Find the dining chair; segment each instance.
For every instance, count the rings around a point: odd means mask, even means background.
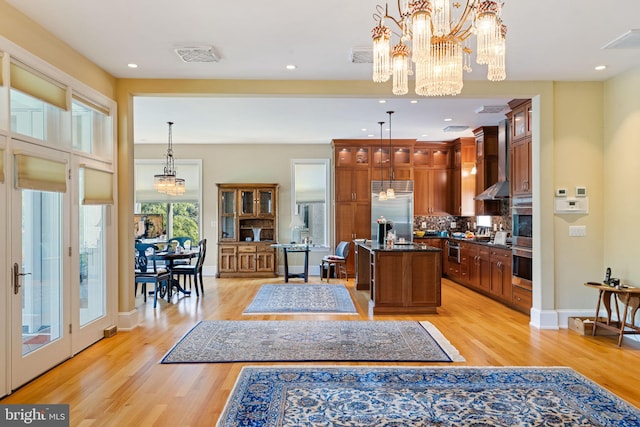
[[[332,270],[336,272],[336,277],[341,278],[344,274],[344,278],[348,280],[346,264],[349,255],[350,247],[350,242],[346,241],[340,241],[336,247],[335,254],[326,256],[323,257],[320,267],[320,278],[321,282],[325,275],[326,270],[326,278],[328,283],[331,276]]]
[[[186,280],[188,277],[189,284],[189,288],[191,288],[192,278],[194,283],[197,296],[200,296],[200,290],[204,296],[203,277],[203,266],[206,255],[206,248],[207,240],[203,239],[198,242],[199,251],[195,264],[175,264],[171,270],[172,279],[175,276],[184,278],[183,282],[186,289]]]
[[[155,256],[157,248],[154,244],[144,243],[135,243],[135,273],[134,296],[137,296],[138,284],[141,284],[141,291],[144,296],[145,303],[147,299],[147,283],[154,283],[154,309],[157,305],[157,299],[159,294],[162,296],[166,290],[170,287],[171,274],[166,268],[158,267]]]

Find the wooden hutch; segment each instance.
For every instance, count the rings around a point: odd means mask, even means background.
[[[277,277],[277,252],[271,245],[277,243],[277,228],[278,184],[218,183],[218,268],[217,277]]]

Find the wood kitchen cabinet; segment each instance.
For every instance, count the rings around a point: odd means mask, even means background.
[[[336,242],[345,241],[351,242],[355,239],[371,239],[371,208],[370,203],[364,202],[343,202],[335,204],[335,228]],[[355,248],[352,243],[346,265],[348,276],[353,277],[355,273]]]
[[[367,168],[335,168],[334,172],[335,182],[335,194],[336,202],[369,202],[371,197],[370,178],[370,170]]]
[[[372,147],[371,180],[413,180],[412,154],[413,140],[407,141],[404,145],[402,140],[395,140],[390,151],[388,146],[378,147]]]
[[[505,304],[527,313],[531,306],[531,290],[512,285],[512,252],[509,248],[498,247],[484,243],[471,241],[460,241],[460,262],[457,268],[449,266],[449,271],[457,271],[457,276],[448,274],[449,278],[457,282]]]
[[[363,265],[369,264],[369,269],[359,269],[356,281],[362,288],[370,290],[369,315],[385,314],[436,313],[441,303],[441,251],[433,248],[398,248],[388,249],[376,243],[358,243],[358,265]]]
[[[217,277],[275,277],[277,273],[277,264],[276,249],[270,246],[277,242],[277,222],[278,184],[246,184],[225,183],[218,185],[218,213],[219,217],[218,252],[218,268]],[[259,240],[255,239],[258,232]]]
[[[509,102],[512,111],[508,115],[510,126],[511,138],[510,145],[511,167],[510,175],[511,191],[513,197],[530,197],[532,193],[531,178],[532,167],[531,163],[532,159],[531,108],[531,100],[516,99]]]
[[[454,166],[452,174],[450,189],[451,199],[451,204],[450,213],[457,216],[475,216],[475,206],[476,184],[475,167],[476,163],[475,138],[460,138],[454,141]]]
[[[499,299],[507,302],[511,302],[511,287],[512,273],[511,269],[512,265],[511,256],[511,251],[506,249],[492,248],[490,251],[490,264],[491,278],[489,292]]]
[[[476,267],[477,269],[477,278],[478,276],[477,288],[482,291],[486,293],[490,293],[491,283],[491,267],[490,252],[489,248],[483,246],[479,246],[478,250]]]
[[[450,198],[449,185],[451,180],[452,170],[448,169],[431,169],[420,167],[414,167],[414,215],[422,215],[426,216],[433,215],[448,215],[450,208]]]
[[[475,182],[476,186],[475,191],[477,195],[482,192],[498,181],[498,126],[484,126],[474,130],[476,154],[476,169]],[[500,200],[484,200],[486,201],[475,200],[475,215],[500,215],[501,211]]]

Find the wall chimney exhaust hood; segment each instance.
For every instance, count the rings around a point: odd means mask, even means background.
[[[508,154],[508,142],[507,140],[509,133],[507,120],[503,120],[498,123],[498,181],[476,196],[474,199],[480,201],[505,199],[510,197],[510,185],[507,179],[509,167]]]

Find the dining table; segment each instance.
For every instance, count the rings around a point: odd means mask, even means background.
[[[190,260],[198,255],[199,251],[196,249],[191,250],[173,251],[164,251],[156,252],[154,257],[158,261],[164,261],[167,269],[171,271],[176,260],[183,260],[187,259]],[[171,278],[171,285],[168,290],[168,299],[170,299],[172,295],[172,289],[175,288],[179,292],[186,296],[190,296],[191,292],[183,288],[178,280]]]

